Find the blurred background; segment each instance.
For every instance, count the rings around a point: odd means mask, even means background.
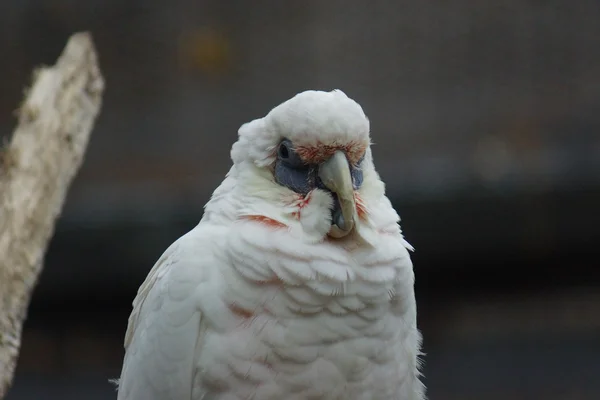
[[[198,223],[207,199],[230,167],[229,151],[241,124],[266,114],[271,108],[302,90],[340,88],[361,104],[371,121],[374,158],[402,222],[407,239],[413,244],[420,326],[424,335],[425,377],[430,400],[507,399],[600,399],[600,2],[593,0],[563,1],[515,0],[493,1],[379,1],[173,0],[166,2],[146,0],[2,0],[0,7],[0,131],[7,136],[16,123],[13,113],[36,65],[54,63],[72,32],[92,31],[107,85],[102,113],[93,133],[87,157],[71,193],[46,258],[46,265],[30,309],[16,381],[8,400],[53,399],[116,399],[116,392],[107,379],[119,377],[123,337],[135,292],[164,248]]]

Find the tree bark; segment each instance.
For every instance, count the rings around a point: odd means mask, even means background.
[[[0,399],[5,397],[12,381],[20,347],[22,329],[32,293],[41,270],[46,249],[54,230],[55,222],[61,211],[70,184],[82,162],[92,128],[100,109],[104,83],[97,62],[97,56],[89,33],[76,33],[70,39],[55,66],[34,71],[34,81],[18,113],[18,124],[8,145],[0,150]]]

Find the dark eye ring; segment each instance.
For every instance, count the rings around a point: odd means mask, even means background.
[[[284,141],[279,144],[278,151],[278,156],[280,159],[285,160],[289,159],[290,155],[290,150],[286,141]]]
[[[277,149],[277,156],[279,160],[287,166],[294,169],[303,169],[308,167],[299,156],[296,152],[291,141],[285,138],[279,145]]]

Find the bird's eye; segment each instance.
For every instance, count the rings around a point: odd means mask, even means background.
[[[279,160],[289,167],[296,169],[300,169],[308,167],[299,156],[294,149],[292,143],[288,139],[284,139],[279,145],[277,151],[277,156]]]
[[[281,143],[280,144],[278,150],[278,157],[282,160],[287,160],[289,157],[290,153],[289,144],[285,141]]]

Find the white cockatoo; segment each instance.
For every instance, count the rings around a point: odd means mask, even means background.
[[[118,391],[118,400],[424,400],[424,387],[420,380],[419,363],[421,337],[417,328],[413,270],[408,250],[412,249],[400,233],[399,218],[385,194],[384,185],[374,167],[370,145],[369,122],[360,105],[338,90],[329,92],[305,91],[276,107],[263,118],[244,124],[231,151],[233,166],[213,194],[198,225],[176,241],[164,252],[141,286],[134,301],[125,338],[125,355]]]

